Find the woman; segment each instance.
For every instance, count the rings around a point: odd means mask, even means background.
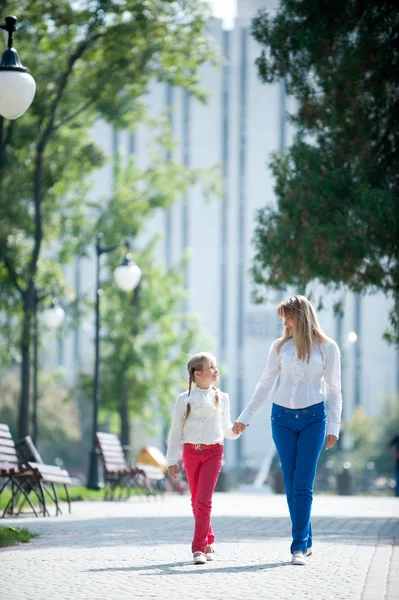
[[[278,379],[271,415],[272,434],[279,456],[283,474],[286,494],[292,525],[292,542],[291,547],[292,563],[296,565],[306,565],[306,558],[312,554],[312,531],[310,519],[314,482],[318,460],[325,438],[327,420],[327,438],[326,449],[332,448],[338,439],[342,407],[340,372],[340,352],[336,343],[325,335],[321,329],[313,305],[303,296],[295,296],[281,302],[278,307],[278,314],[284,321],[284,335],[272,344],[265,369],[250,401],[233,426],[233,432],[242,433],[254,415],[262,409],[268,400]]]

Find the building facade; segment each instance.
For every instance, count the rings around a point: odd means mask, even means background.
[[[207,104],[202,104],[182,90],[161,83],[153,86],[147,98],[149,113],[155,117],[168,110],[173,135],[180,144],[175,152],[166,156],[189,166],[207,168],[219,163],[226,186],[224,198],[205,202],[200,189],[195,189],[165,213],[161,212],[154,217],[142,238],[163,231],[163,243],[159,245],[157,260],[175,265],[188,247],[192,251],[186,274],[186,286],[191,291],[186,310],[200,315],[204,328],[215,340],[211,349],[226,368],[222,386],[230,395],[233,418],[238,415],[250,398],[264,366],[270,344],[282,331],[276,316],[276,306],[281,296],[270,291],[270,300],[262,306],[252,302],[252,284],[250,275],[253,253],[252,241],[257,209],[275,201],[272,178],[268,165],[271,152],[288,147],[294,133],[287,119],[287,113],[295,111],[295,103],[286,96],[284,82],[274,85],[263,85],[258,78],[255,63],[260,49],[249,33],[250,18],[258,7],[267,6],[272,10],[276,2],[238,2],[238,13],[232,30],[224,30],[221,21],[213,20],[208,29],[226,62],[221,68],[203,67],[201,74],[202,87],[211,93]],[[381,338],[388,323],[389,301],[380,294],[362,297],[347,293],[344,297],[344,315],[342,320],[333,316],[333,305],[340,297],[315,288],[314,293],[323,295],[325,308],[319,314],[325,333],[337,339],[343,351],[344,417],[349,418],[356,404],[361,404],[369,414],[377,412],[380,401],[398,392],[398,355]],[[239,441],[226,443],[226,460],[229,465],[259,464],[272,448],[268,407],[253,422],[249,430]],[[134,134],[116,132],[103,123],[98,123],[93,136],[110,156],[118,149],[134,154],[143,166],[148,163],[151,130],[139,126]],[[92,370],[94,325],[89,321],[81,323],[77,330],[66,338],[60,351],[70,379],[75,379],[79,369]],[[88,259],[78,259],[68,272],[79,294],[94,288],[94,264]],[[112,190],[112,169],[109,164],[98,172],[93,183],[93,198],[103,197]],[[359,336],[356,343],[349,343],[348,335],[352,330]],[[296,293],[289,288],[287,294]]]

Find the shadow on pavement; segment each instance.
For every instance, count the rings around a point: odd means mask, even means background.
[[[55,547],[72,547],[78,549],[97,547],[132,546],[156,546],[164,544],[190,544],[193,530],[193,519],[189,517],[125,517],[115,517],[75,520],[63,519],[48,521],[44,519],[30,521],[27,525],[30,531],[37,533],[41,536],[23,547],[8,548],[7,551],[22,551],[26,552]],[[399,521],[393,518],[347,517],[314,517],[312,520],[314,541],[344,544],[371,545],[379,538],[380,543],[392,544],[394,537],[399,544]],[[289,518],[271,517],[217,516],[211,519],[218,543],[257,542],[276,539],[290,539],[291,525]],[[14,519],[12,524],[25,526],[22,519],[16,524]]]
[[[241,572],[259,571],[286,566],[291,566],[292,563],[287,561],[283,562],[261,564],[239,565],[222,567],[214,567],[215,563],[210,564],[193,566],[192,564],[185,562],[179,562],[131,567],[116,567],[101,569],[90,569],[86,572],[98,573],[99,572],[128,572],[158,571],[155,573],[141,573],[146,576],[175,575],[194,574],[225,573],[232,572],[237,573]],[[194,568],[186,569],[182,569],[178,567],[186,567],[189,565]],[[217,564],[229,562],[222,559]]]

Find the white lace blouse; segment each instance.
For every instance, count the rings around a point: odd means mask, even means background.
[[[265,405],[273,392],[273,403],[289,408],[298,409],[305,408],[321,402],[325,402],[327,415],[327,434],[333,434],[338,438],[342,409],[340,352],[336,343],[332,340],[320,344],[314,343],[309,363],[298,359],[293,341],[289,339],[281,348],[278,354],[276,348],[279,340],[275,341],[271,346],[266,366],[260,380],[250,401],[244,410],[236,420],[247,425],[253,416],[259,412]]]
[[[202,389],[193,384],[189,397],[186,391],[177,397],[168,440],[167,453],[167,466],[175,465],[179,461],[182,443],[203,444],[224,444],[224,438],[235,439],[240,436],[233,433],[230,415],[230,406],[228,394],[217,390],[219,398],[219,406],[216,408],[216,392],[213,388]],[[188,402],[190,405],[190,414],[186,421],[184,422]]]

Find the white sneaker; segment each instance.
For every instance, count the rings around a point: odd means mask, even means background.
[[[198,551],[193,554],[194,564],[205,564],[207,561],[206,554]]]
[[[292,553],[292,564],[295,565],[306,565],[306,559],[305,555],[301,552],[300,551],[296,551],[293,555]]]
[[[215,552],[212,546],[208,545],[210,546],[207,546],[205,552],[206,560],[209,561],[214,561],[214,554]]]
[[[305,556],[309,558],[311,555],[312,557],[312,547],[308,548],[307,549],[305,555]]]

